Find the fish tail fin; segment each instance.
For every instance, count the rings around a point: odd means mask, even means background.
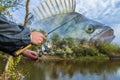
[[[66,13],[75,12],[76,3],[75,0],[46,0],[45,2],[41,3],[36,7],[33,9],[33,15],[39,20],[40,20],[50,17],[54,15]]]

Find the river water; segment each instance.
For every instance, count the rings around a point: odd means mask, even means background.
[[[35,62],[31,62],[27,60],[23,60],[17,65],[16,70],[20,72],[20,74],[24,75],[24,77],[19,80],[120,80],[120,61],[116,61],[102,60],[85,60],[77,61],[73,60],[69,61],[41,61],[34,63]],[[5,65],[3,64],[5,64],[2,58],[0,61],[0,74],[2,74],[3,69]]]
[[[93,61],[88,60],[78,61],[74,61],[70,60],[72,61],[41,61],[36,63],[32,63],[28,61],[24,62],[20,61],[22,62],[18,65],[18,71],[19,69],[21,73],[25,75],[21,80],[120,80],[120,61],[112,61],[104,60],[100,61],[102,60],[95,61],[97,60]]]

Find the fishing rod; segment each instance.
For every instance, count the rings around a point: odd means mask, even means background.
[[[49,32],[45,35],[46,37],[53,32],[62,27],[64,26],[62,25],[64,25],[71,21],[75,18],[78,16],[76,16],[74,17],[61,25],[60,25],[54,29]],[[25,47],[16,51],[15,54],[15,56],[18,56],[19,55],[24,51],[32,46],[32,44],[30,44]]]

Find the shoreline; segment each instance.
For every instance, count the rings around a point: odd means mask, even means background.
[[[82,60],[80,61],[85,60],[111,60],[109,57],[105,56],[87,56],[73,57],[67,58],[55,56],[48,56],[42,55],[44,56],[39,57],[39,60],[41,60],[45,61],[43,60],[48,61],[55,61],[68,60]]]
[[[42,61],[58,61],[69,60],[67,61],[72,60],[76,60],[74,61],[78,60],[82,61],[83,60],[120,60],[120,56],[86,56],[72,57],[63,57],[55,56],[45,55],[41,55],[43,56],[39,57],[39,60]],[[4,59],[4,61],[7,60],[7,56],[0,56],[0,59]]]
[[[42,55],[44,56],[39,57],[39,60],[41,60],[45,61],[43,60],[48,61],[54,61],[67,60],[82,60],[80,61],[85,60],[120,60],[120,56],[85,56],[75,57],[67,58],[56,56],[50,56],[46,55],[48,56]]]

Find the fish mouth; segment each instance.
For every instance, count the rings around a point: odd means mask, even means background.
[[[114,38],[115,38],[114,31],[114,30],[109,27],[108,27],[104,30],[103,30],[98,34],[92,38],[91,37],[90,42],[94,42],[99,41],[106,43],[111,43]]]

